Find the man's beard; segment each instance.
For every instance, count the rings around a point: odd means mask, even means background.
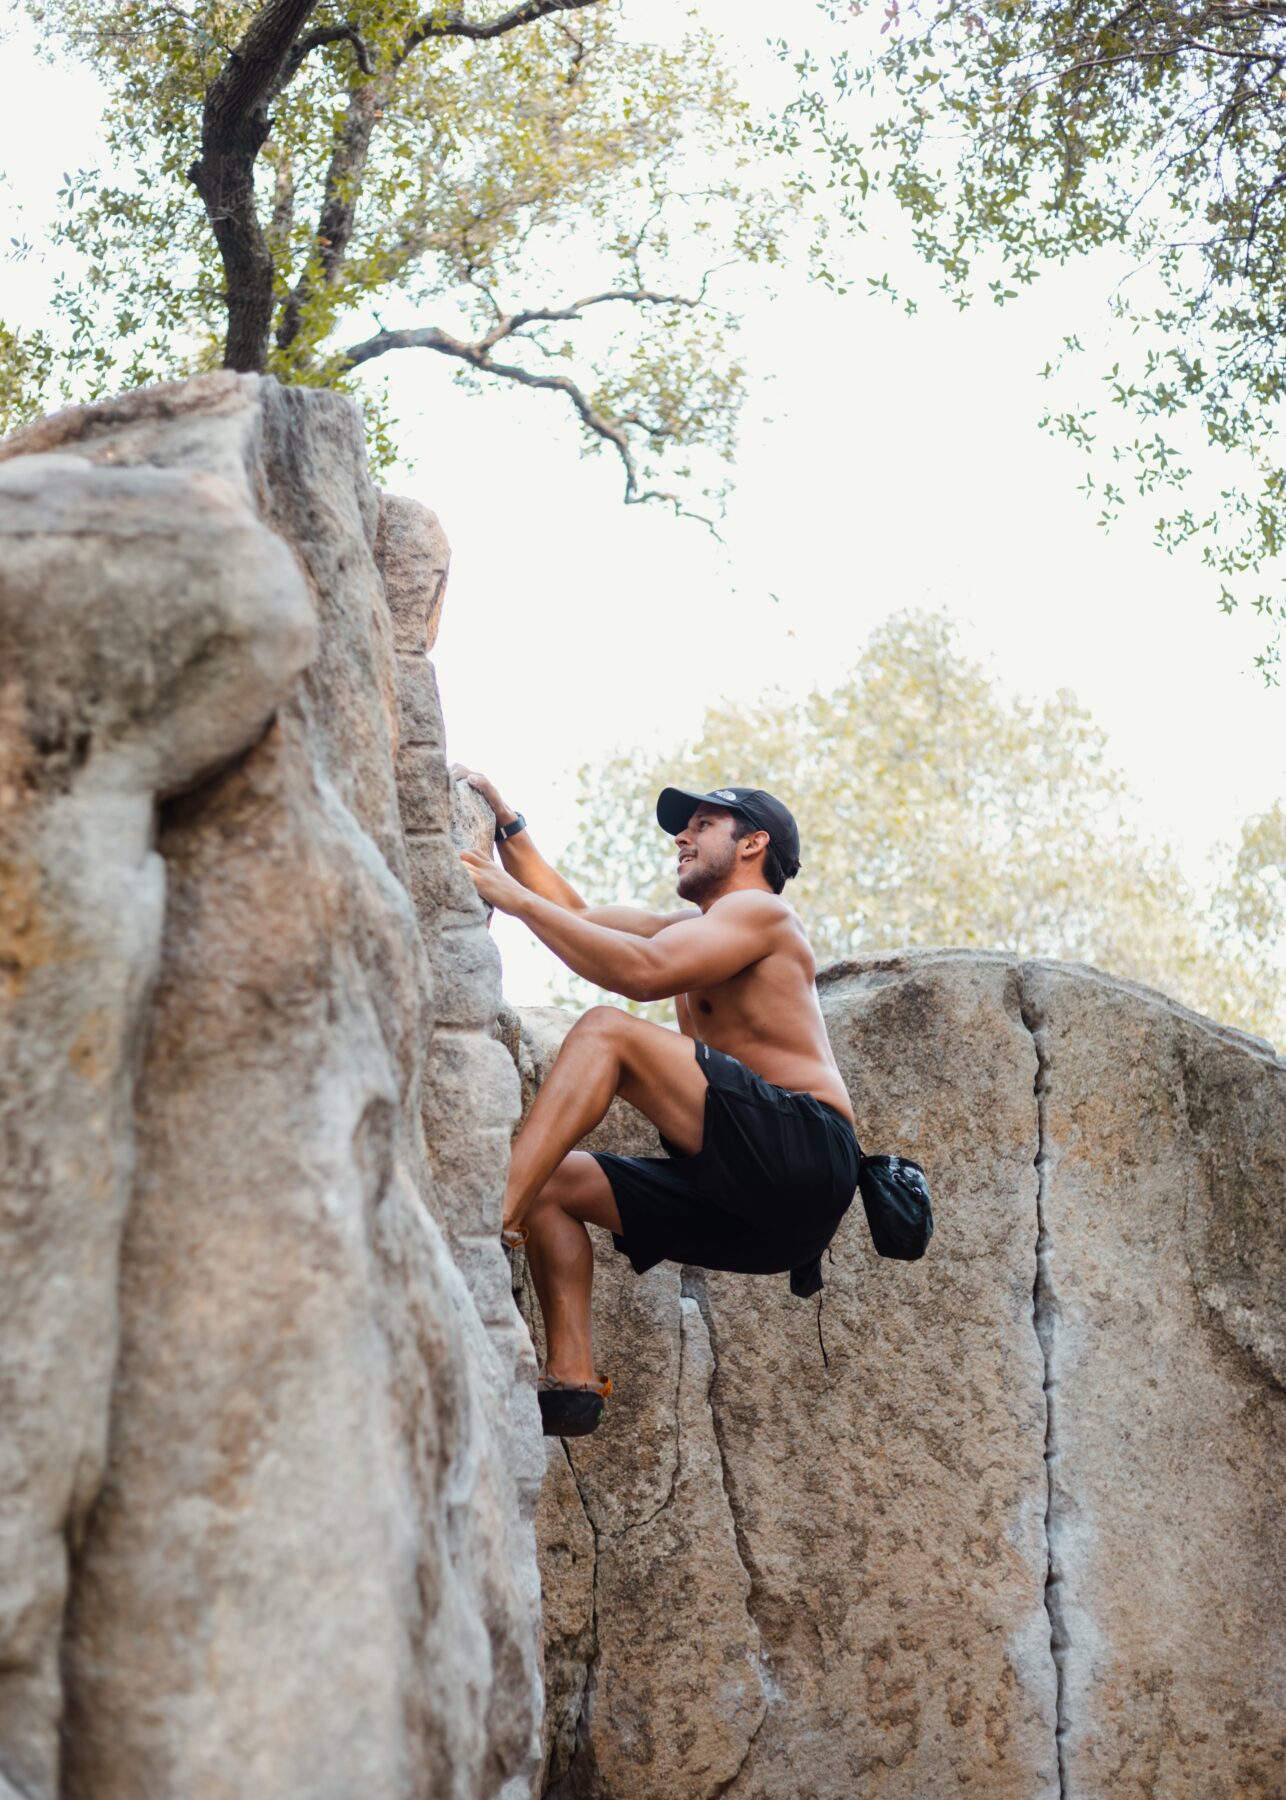
[[[735,861],[735,851],[731,851],[719,866],[704,860],[695,860],[681,865],[678,874],[676,888],[678,896],[686,901],[699,903],[722,885]]]

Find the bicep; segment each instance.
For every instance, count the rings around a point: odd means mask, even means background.
[[[652,938],[672,925],[701,918],[695,911],[685,910],[667,914],[654,913],[638,907],[618,905],[582,909],[580,916],[590,922],[645,938]]]
[[[725,981],[768,953],[770,945],[771,924],[762,918],[740,913],[690,917],[667,927],[654,941],[654,972],[657,989],[649,998],[666,998],[681,994],[694,987]]]

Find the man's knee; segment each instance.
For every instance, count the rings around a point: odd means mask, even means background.
[[[530,1230],[537,1231],[557,1214],[561,1213],[584,1222],[602,1223],[613,1229],[619,1229],[619,1221],[614,1212],[614,1199],[608,1182],[595,1158],[587,1152],[571,1151],[561,1162],[533,1200],[525,1218]]]
[[[585,1153],[572,1151],[566,1155],[543,1185],[532,1201],[529,1216],[534,1217],[536,1212],[552,1209],[565,1209],[575,1198],[584,1185],[584,1172],[581,1166],[583,1162],[592,1161]]]
[[[579,1037],[619,1037],[630,1021],[630,1016],[617,1007],[605,1004],[591,1007],[573,1024],[572,1031]]]

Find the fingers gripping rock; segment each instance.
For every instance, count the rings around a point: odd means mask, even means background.
[[[465,780],[455,779],[452,783],[452,835],[455,846],[460,850],[471,849],[486,858],[492,855],[496,823],[495,815],[487,802],[478,791]]]

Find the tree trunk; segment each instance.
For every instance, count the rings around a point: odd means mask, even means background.
[[[233,370],[259,372],[266,366],[272,321],[274,265],[270,246],[258,217],[254,196],[254,163],[271,127],[268,107],[295,39],[318,0],[270,0],[252,18],[243,38],[207,91],[203,122],[201,155],[188,172],[204,203],[223,260],[228,318],[223,366]]]

